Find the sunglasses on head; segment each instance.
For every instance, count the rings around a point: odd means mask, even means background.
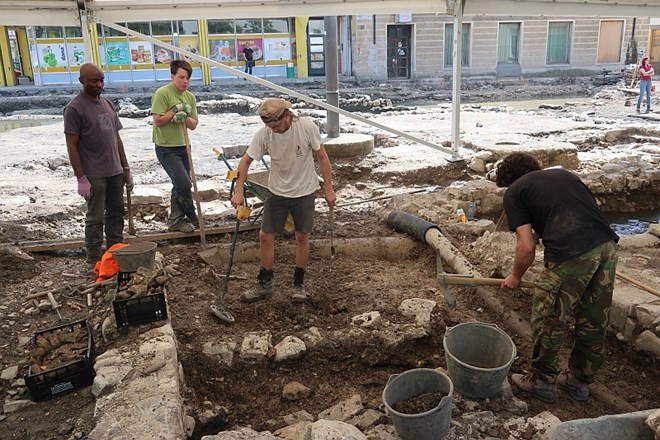
[[[271,117],[261,116],[261,119],[264,123],[269,124],[267,123],[277,122],[283,119],[285,116],[287,112],[285,110],[280,116],[276,117]]]

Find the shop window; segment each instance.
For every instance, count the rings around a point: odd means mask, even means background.
[[[453,41],[454,37],[453,32],[453,24],[447,23],[449,24],[445,24],[444,43],[444,65],[447,69],[453,66]],[[470,65],[470,61],[469,55],[470,53],[470,33],[471,25],[463,23],[462,26],[462,42],[461,65],[465,67]]]
[[[127,25],[127,28],[134,31],[138,32],[144,35],[151,35],[151,31],[150,29],[149,22],[132,22],[134,23],[129,22]]]
[[[80,27],[69,27],[69,26],[64,28],[66,38],[82,38],[82,31]]]
[[[324,34],[325,30],[324,29],[324,19],[312,18],[310,18],[308,26],[308,33],[311,34]]]
[[[118,30],[105,26],[103,26],[103,33],[105,37],[121,37],[126,35],[126,34]],[[125,23],[118,23],[121,25],[125,25]]]
[[[58,26],[36,26],[36,38],[63,38],[63,28]]]
[[[287,19],[264,19],[263,22],[264,33],[289,33],[289,25]]]
[[[152,35],[167,36],[172,36],[172,25],[171,21],[155,21],[151,23],[152,31]]]
[[[236,26],[236,34],[263,34],[262,19],[257,19],[255,20],[235,20]]]
[[[551,22],[548,26],[548,32],[547,55],[546,60],[547,64],[568,64],[570,61],[569,55],[571,36],[571,28],[572,26],[570,22]]]
[[[195,20],[188,20],[184,21],[177,21],[178,31],[179,35],[198,35],[199,33],[198,22]]]
[[[208,20],[207,24],[208,26],[208,30],[209,34],[234,34],[234,20],[230,19],[231,20]]]

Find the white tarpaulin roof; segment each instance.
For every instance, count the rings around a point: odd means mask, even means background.
[[[237,0],[0,0],[0,25],[56,25],[79,26],[79,7],[87,12],[91,19],[95,17],[106,22],[146,21],[163,20],[241,18],[263,18],[305,16],[334,16],[368,14],[409,13],[452,13],[454,0]],[[469,15],[594,16],[660,17],[660,0],[464,0],[464,14]]]

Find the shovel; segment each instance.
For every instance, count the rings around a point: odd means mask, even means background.
[[[334,206],[330,206],[329,211],[329,223],[330,229],[331,251],[331,259],[335,259],[336,255],[336,250],[334,244],[334,235],[333,231],[334,227]]]
[[[128,232],[129,234],[134,236],[135,234],[135,229],[133,215],[131,193],[127,186],[126,188],[127,205],[128,225]]]

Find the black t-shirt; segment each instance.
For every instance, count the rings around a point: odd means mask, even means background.
[[[507,215],[509,228],[512,232],[519,226],[530,224],[535,232],[541,237],[545,248],[544,257],[545,262],[564,262],[610,240],[618,241],[618,237],[610,227],[587,186],[574,174],[562,169],[550,169],[528,173],[515,181],[506,191],[504,197],[504,207]]]
[[[249,47],[245,47],[243,50],[243,53],[246,61],[252,61],[253,59],[253,55],[254,51],[253,49]]]

